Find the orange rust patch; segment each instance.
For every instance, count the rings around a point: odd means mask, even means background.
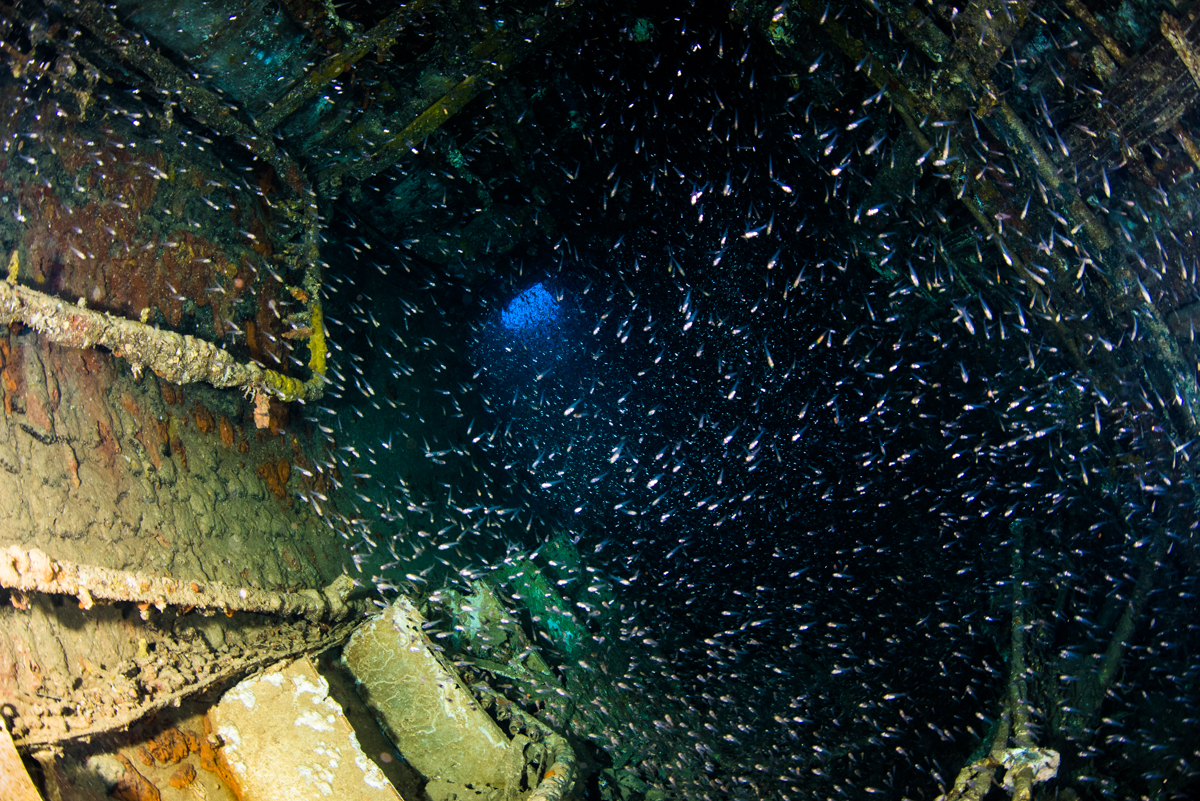
[[[232,424],[226,416],[222,415],[219,420],[218,426],[222,443],[227,446],[232,446],[234,441],[234,430]]]
[[[177,769],[168,779],[169,784],[173,787],[181,790],[189,785],[195,780],[196,776],[195,768],[189,764],[184,764]]]
[[[290,477],[291,467],[290,462],[286,459],[279,459],[278,461],[270,460],[265,461],[259,466],[257,473],[266,483],[270,492],[282,500],[287,496],[287,484]]]
[[[201,749],[201,737],[197,734],[188,729],[179,729],[182,733],[187,741],[190,753],[199,754]],[[195,591],[199,591],[198,585],[193,582],[191,584]]]
[[[170,405],[174,405],[180,401],[180,397],[178,392],[174,386],[170,383],[163,381],[161,384],[161,392],[165,404]]]
[[[212,414],[206,407],[198,403],[193,408],[193,414],[197,427],[201,433],[206,434],[212,433],[215,429],[215,421]]]
[[[121,452],[120,446],[107,422],[103,420],[96,420],[96,426],[100,441],[96,449],[101,456],[105,467],[111,469],[115,462],[115,456]]]
[[[4,405],[5,413],[10,414],[21,409],[17,402],[22,392],[21,354],[19,350],[13,351],[10,337],[2,337],[0,341],[0,359],[3,363],[2,373],[0,373],[5,390]]]
[[[153,433],[147,433],[145,429],[139,439],[148,452],[155,469],[161,469],[162,457],[165,450],[169,450],[169,422],[166,418],[159,420],[154,420]]]
[[[120,401],[124,408],[128,411],[130,415],[136,418],[140,418],[140,410],[136,401],[129,393],[123,393],[120,399]]]
[[[186,454],[186,450],[180,438],[176,434],[170,441],[170,446],[172,453],[178,455],[181,467],[185,472],[189,472]]]
[[[189,755],[191,751],[189,740],[182,731],[176,728],[166,728],[146,744],[147,751],[158,762],[165,765],[172,765],[178,763]]]
[[[268,165],[263,165],[265,166],[257,171],[258,185],[264,195],[277,191],[274,184],[275,172],[274,168]]]
[[[136,437],[150,457],[155,469],[159,469],[161,465],[163,446],[169,439],[169,427],[166,420],[152,420],[153,425],[141,425]]]
[[[246,343],[252,360],[256,362],[261,362],[262,356],[258,341],[257,324],[254,319],[249,319],[245,321],[245,327]]]
[[[267,293],[260,293],[258,300],[258,307],[254,318],[259,334],[268,333],[274,330],[281,334],[279,321],[278,300],[267,296]],[[260,357],[264,365],[288,375],[288,365],[282,355],[282,344],[278,338],[273,339],[262,335],[258,344],[261,352]],[[273,302],[276,308],[271,308]]]
[[[110,794],[119,801],[160,801],[161,796],[157,788],[137,770],[129,759],[120,753],[115,756],[121,763],[126,770]]]
[[[271,398],[269,404],[269,428],[272,434],[278,435],[282,435],[290,419],[290,412],[288,404]]]
[[[25,395],[26,407],[26,414],[30,422],[35,425],[46,431],[52,431],[52,425],[49,411],[45,406],[37,393],[28,393]]]
[[[57,377],[62,374],[66,355],[70,349],[60,347],[48,342],[47,356],[50,361],[50,368],[47,372],[47,393],[51,408],[56,413],[61,401],[61,391]]]
[[[257,248],[239,246],[222,247],[184,228],[156,231],[142,222],[142,214],[154,208],[172,208],[177,219],[183,217],[184,204],[194,197],[199,170],[189,169],[187,180],[159,181],[144,163],[154,164],[159,172],[174,173],[176,166],[161,151],[132,151],[104,145],[97,148],[70,132],[61,133],[69,143],[57,151],[69,176],[78,173],[94,200],[78,207],[64,202],[52,188],[42,183],[23,183],[13,193],[24,207],[34,211],[24,237],[27,270],[41,289],[63,297],[84,297],[90,306],[133,319],[145,308],[156,308],[174,329],[181,325],[185,301],[221,307],[217,317],[228,316],[236,292],[213,296],[207,291],[221,265],[242,262],[250,253],[272,249],[262,221],[256,218],[242,225],[235,214],[234,223],[255,233],[261,243]],[[104,165],[98,172],[92,165],[94,159]]]
[[[67,471],[70,476],[72,486],[77,489],[81,484],[78,474],[79,464],[72,448],[65,446],[65,463]]]
[[[236,798],[242,798],[242,788],[235,775],[227,767],[224,759],[220,758],[218,753],[212,745],[208,737],[199,737],[200,747],[198,752],[201,768],[217,774],[231,790]],[[210,736],[213,732],[211,722],[207,716],[204,719],[205,732]]]
[[[262,256],[269,257],[273,255],[273,248],[266,229],[261,219],[256,216],[252,219],[247,227],[250,233],[254,234],[255,238],[252,246],[253,250]]]
[[[294,163],[289,162],[285,179],[288,185],[294,193],[299,194],[303,193],[307,185],[297,165]]]

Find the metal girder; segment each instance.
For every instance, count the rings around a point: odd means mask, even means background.
[[[886,68],[880,58],[866,58],[863,70],[869,80],[886,90],[898,114],[924,149],[932,143],[916,120],[923,116],[958,121],[963,129],[979,123],[1009,148],[1009,154],[1021,168],[1030,194],[1039,186],[1048,206],[1064,219],[1075,240],[1072,252],[1053,251],[1044,258],[1052,264],[1048,279],[1034,275],[1027,265],[1035,253],[1027,240],[1007,242],[994,220],[1016,216],[1010,201],[972,176],[980,164],[946,134],[945,149],[960,158],[942,174],[953,182],[958,197],[1044,311],[1041,317],[1082,372],[1092,377],[1106,394],[1117,391],[1113,370],[1096,370],[1098,355],[1085,359],[1080,344],[1102,321],[1082,322],[1094,302],[1081,296],[1070,275],[1075,271],[1066,259],[1102,264],[1109,277],[1092,280],[1110,320],[1112,309],[1138,314],[1149,355],[1142,375],[1162,398],[1178,398],[1175,409],[1163,408],[1188,438],[1200,435],[1200,393],[1194,373],[1159,309],[1138,291],[1139,281],[1123,253],[1115,247],[1113,234],[1083,200],[1074,181],[1063,178],[1083,156],[1073,152],[1065,164],[1049,153],[988,77],[994,43],[976,33],[974,42],[954,41],[916,7],[863,0],[870,14],[882,14],[937,67],[927,81]],[[860,61],[872,51],[869,42],[859,41],[823,12],[822,4],[809,0],[798,5],[849,58]],[[1195,95],[1195,82],[1165,39],[1150,50],[1156,54],[1165,47],[1187,84],[1187,92]],[[1023,16],[1015,10],[1006,35],[1013,35]],[[986,18],[984,5],[974,9]],[[1177,115],[1162,130],[1177,122]],[[1140,60],[1126,69],[1136,70]]]
[[[556,16],[539,20],[532,17],[507,21],[494,27],[484,39],[470,49],[463,64],[447,66],[441,73],[446,77],[457,72],[464,77],[454,80],[452,87],[418,111],[405,111],[391,116],[381,128],[392,133],[381,143],[369,143],[354,129],[346,135],[346,149],[359,154],[321,169],[316,176],[316,183],[323,192],[333,194],[347,181],[362,182],[391,166],[479,95],[491,88],[537,48],[543,47],[573,25],[581,12],[582,2],[556,8]],[[370,148],[368,152],[360,152],[365,145]]]

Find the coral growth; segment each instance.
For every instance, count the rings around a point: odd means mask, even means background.
[[[260,429],[258,440],[263,441],[264,435],[262,429],[269,429],[270,433],[276,435],[281,435],[286,427],[290,416],[287,404],[269,396],[262,392],[255,398],[254,421],[256,428]]]

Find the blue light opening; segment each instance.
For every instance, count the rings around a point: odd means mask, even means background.
[[[548,290],[540,282],[531,286],[511,301],[501,312],[500,319],[504,328],[516,332],[524,332],[557,320],[559,312],[559,305]]]

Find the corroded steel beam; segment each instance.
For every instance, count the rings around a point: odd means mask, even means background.
[[[415,0],[394,11],[365,34],[355,39],[346,47],[313,68],[268,111],[255,120],[256,127],[265,134],[271,132],[287,117],[299,109],[302,104],[311,98],[349,67],[371,52],[385,50],[393,44],[404,26],[414,14],[423,9],[426,4],[425,0]]]
[[[362,182],[390,167],[438,129],[476,97],[486,91],[537,48],[556,38],[576,21],[583,4],[576,2],[559,9],[557,16],[536,22],[531,19],[507,21],[502,27],[498,27],[469,51],[467,68],[469,72],[442,95],[419,111],[389,121],[386,128],[397,132],[366,155],[336,163],[320,171],[316,176],[316,184],[325,192],[333,194],[347,181]]]

